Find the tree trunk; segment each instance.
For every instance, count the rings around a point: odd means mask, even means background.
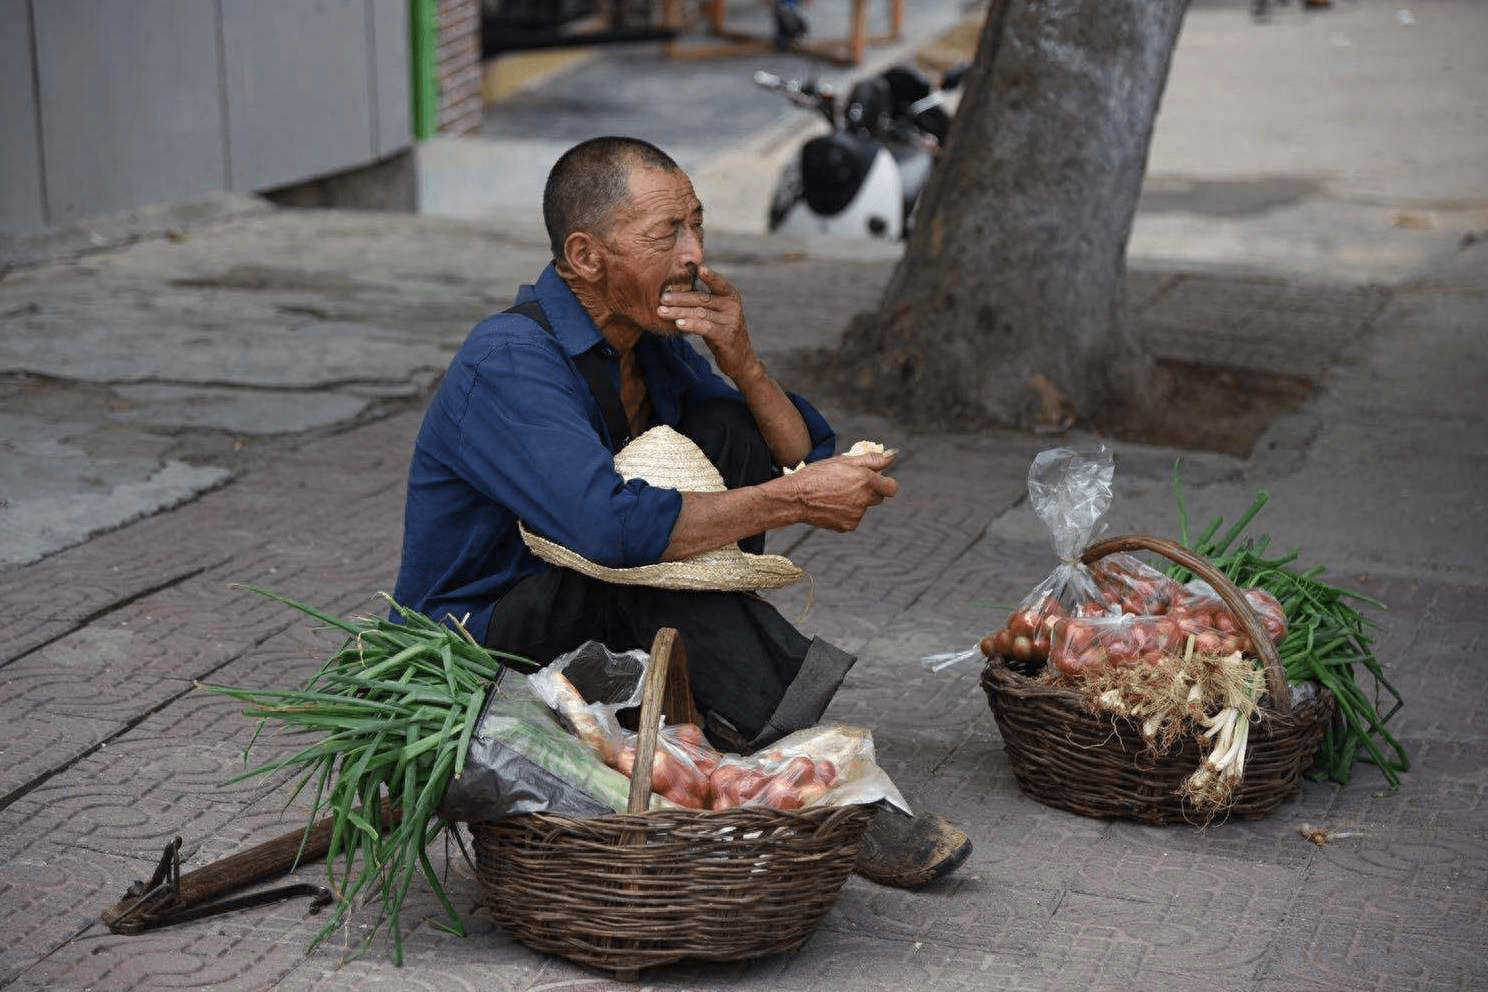
[[[1109,413],[1113,404],[1139,404],[1152,366],[1120,320],[1126,248],[1142,183],[1153,126],[1187,0],[992,0],[973,68],[937,170],[920,203],[918,222],[878,310],[855,318],[831,364],[839,384],[910,425],[924,429],[1062,426]]]

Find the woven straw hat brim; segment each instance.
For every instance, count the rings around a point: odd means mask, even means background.
[[[519,524],[520,536],[535,555],[548,562],[612,584],[639,585],[665,589],[703,591],[748,591],[789,586],[804,577],[804,571],[783,556],[749,554],[735,547],[718,549],[679,562],[665,562],[625,568],[602,566],[531,532]]]

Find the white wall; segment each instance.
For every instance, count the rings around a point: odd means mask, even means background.
[[[409,93],[409,50],[407,0],[0,0],[0,118],[7,126],[0,152],[0,232],[24,233],[151,204],[191,201],[223,192],[256,192],[368,164],[412,144]]]

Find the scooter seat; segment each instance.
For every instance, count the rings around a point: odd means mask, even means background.
[[[814,138],[804,144],[801,154],[802,180],[805,201],[812,211],[823,216],[833,216],[845,210],[861,189],[881,145],[876,141],[839,132]]]

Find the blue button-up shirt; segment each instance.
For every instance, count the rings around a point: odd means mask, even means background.
[[[572,357],[594,349],[607,359],[617,396],[620,390],[618,357],[551,264],[533,286],[523,286],[516,302],[539,301],[553,328],[552,336],[528,317],[501,313],[479,322],[456,354],[426,413],[410,464],[401,568],[393,596],[400,604],[438,619],[461,618],[474,636],[483,640],[495,600],[522,578],[550,568],[522,544],[516,522],[599,564],[627,568],[659,561],[682,507],[679,492],[620,477],[615,471],[602,411]],[[657,423],[676,427],[690,402],[740,394],[684,338],[644,334],[635,346]],[[813,447],[808,461],[832,455],[836,438],[824,418],[802,398],[790,396],[805,421]]]

